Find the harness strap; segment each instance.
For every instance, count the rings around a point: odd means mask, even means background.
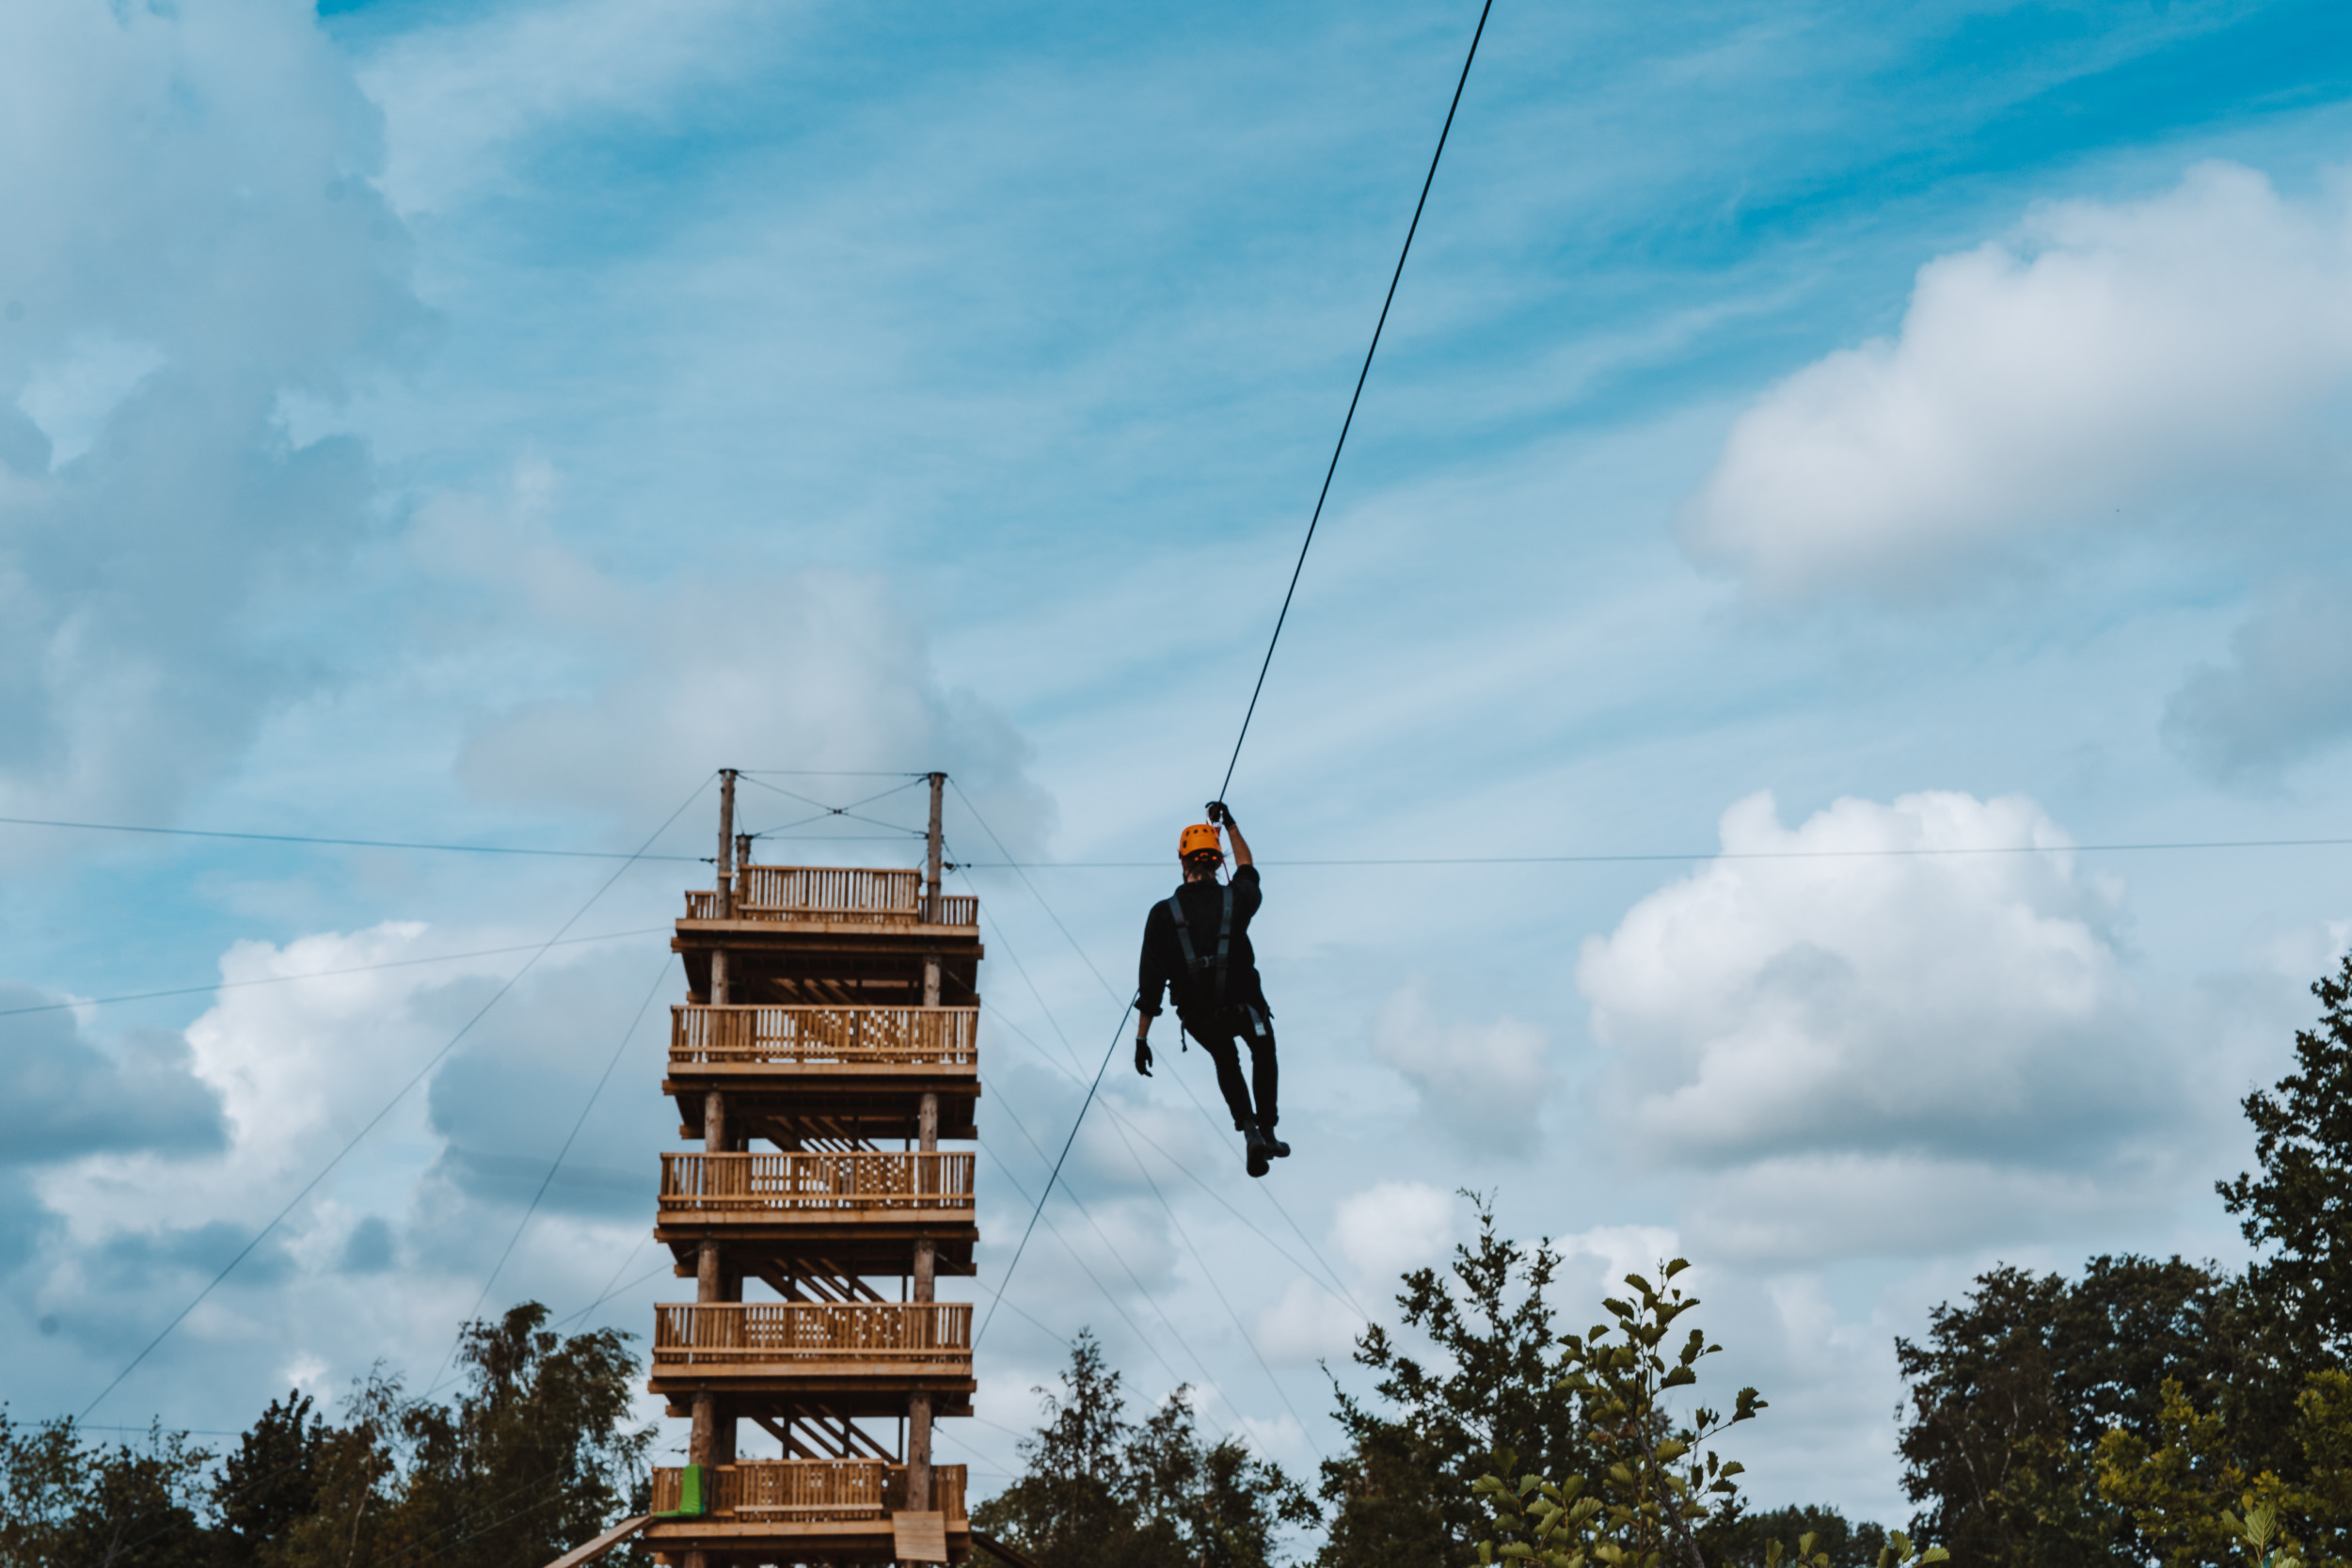
[[[1213,962],[1201,960],[1195,949],[1179,895],[1167,900],[1191,984],[1197,990],[1213,970],[1212,1008],[1223,1012],[1229,967],[1234,894],[1230,883],[1222,887],[1222,905],[1217,946]]]

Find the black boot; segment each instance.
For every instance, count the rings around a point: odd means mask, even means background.
[[[1267,1174],[1269,1167],[1270,1148],[1266,1139],[1256,1124],[1251,1123],[1242,1129],[1246,1138],[1248,1173],[1253,1178],[1261,1178]]]
[[[1290,1146],[1279,1139],[1275,1131],[1275,1121],[1266,1118],[1260,1123],[1261,1132],[1269,1158],[1287,1158],[1291,1153]]]

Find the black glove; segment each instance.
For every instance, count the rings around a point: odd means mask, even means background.
[[[1152,1076],[1151,1069],[1154,1058],[1146,1037],[1138,1037],[1136,1041],[1135,1064],[1136,1072],[1144,1076]]]
[[[1207,803],[1206,810],[1209,821],[1213,824],[1231,824],[1232,819],[1227,806],[1220,800],[1214,800]]]

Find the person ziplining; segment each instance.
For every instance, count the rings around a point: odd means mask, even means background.
[[[1246,1142],[1247,1169],[1252,1178],[1266,1175],[1271,1158],[1287,1157],[1292,1150],[1278,1136],[1278,1071],[1274,1034],[1248,929],[1263,898],[1248,844],[1222,800],[1208,804],[1209,821],[1185,827],[1178,847],[1184,879],[1172,895],[1153,905],[1147,918],[1140,957],[1135,1062],[1137,1073],[1151,1077],[1154,1057],[1148,1039],[1152,1022],[1160,1014],[1164,991],[1174,1001],[1181,1033],[1200,1043],[1215,1066],[1220,1090]],[[1235,868],[1229,882],[1217,879],[1224,862],[1218,825],[1232,837]],[[1238,1061],[1245,1041],[1251,1056],[1251,1076],[1246,1084]]]

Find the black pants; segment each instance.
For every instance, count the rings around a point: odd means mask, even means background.
[[[1276,1044],[1268,1015],[1261,1006],[1232,1007],[1226,1016],[1213,1020],[1184,1020],[1185,1032],[1201,1046],[1216,1066],[1218,1086],[1239,1129],[1254,1120],[1270,1130],[1279,1119]],[[1251,1057],[1250,1084],[1246,1085],[1240,1068],[1240,1048],[1246,1043]]]

